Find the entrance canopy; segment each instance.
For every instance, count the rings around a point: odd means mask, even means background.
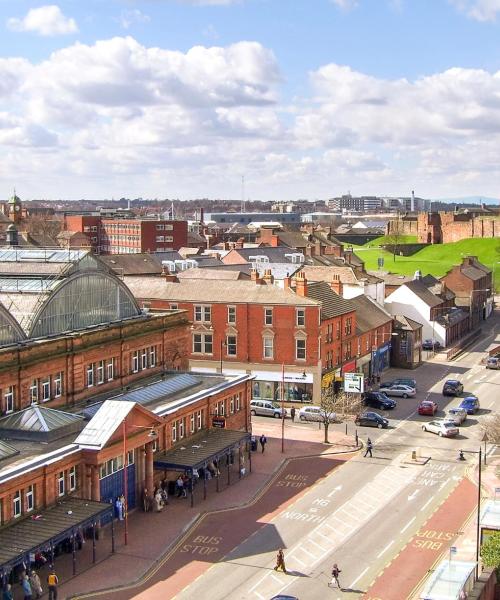
[[[55,545],[72,535],[75,529],[91,525],[103,517],[109,516],[113,517],[113,506],[109,504],[76,498],[68,498],[61,501],[56,505],[49,508],[34,512],[31,516],[6,527],[0,531],[0,570],[9,570],[26,560],[28,555]]]
[[[192,471],[199,468],[204,467],[213,460],[226,455],[233,449],[250,440],[251,434],[247,432],[238,431],[219,428],[211,428],[200,432],[192,436],[181,445],[177,447],[155,456],[154,461],[154,467],[160,469],[183,470]]]

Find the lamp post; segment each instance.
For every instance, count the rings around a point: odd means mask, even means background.
[[[281,431],[281,452],[284,453],[284,438],[285,416],[284,404],[285,390],[285,372],[284,363],[282,363],[281,392],[281,418],[282,424]]]

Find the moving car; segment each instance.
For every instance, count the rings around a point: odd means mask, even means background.
[[[487,359],[486,366],[487,369],[500,369],[500,358],[496,357],[491,357]]]
[[[366,412],[356,416],[355,420],[355,424],[359,426],[366,426],[382,428],[387,428],[389,423],[388,420],[377,413],[373,412]]]
[[[442,394],[445,396],[456,396],[460,395],[463,391],[463,384],[458,380],[453,380],[451,379],[444,382]]]
[[[396,396],[406,398],[416,396],[416,389],[407,385],[392,383],[391,385],[385,386],[381,385],[378,391],[384,393],[389,396]]]
[[[432,401],[428,400],[424,400],[419,403],[418,408],[418,414],[421,415],[427,415],[434,416],[438,409],[438,407],[436,403]]]
[[[434,420],[426,423],[422,426],[422,430],[437,434],[441,437],[452,437],[458,435],[459,431],[458,427],[454,424],[448,421],[444,420]]]
[[[385,387],[393,385],[406,385],[413,388],[413,389],[417,390],[417,383],[415,379],[409,378],[397,378],[395,379],[390,381],[384,382],[381,383],[379,387]]]
[[[462,424],[466,420],[467,416],[467,412],[464,408],[454,407],[448,410],[445,419],[453,423],[458,426]]]
[[[476,396],[468,396],[463,399],[459,407],[465,409],[468,415],[474,414],[480,409],[480,405],[479,400]]]
[[[301,421],[308,421],[323,422],[326,417],[325,410],[317,406],[307,406],[303,407],[299,410],[298,417]],[[336,421],[336,413],[329,413],[329,422],[332,423]]]
[[[366,392],[363,397],[363,402],[366,406],[374,408],[386,410],[396,408],[396,401],[390,398],[385,394],[381,392],[376,391],[374,392]]]
[[[287,412],[286,409],[282,409],[279,404],[275,403],[271,401],[261,400],[252,400],[250,404],[250,411],[251,415],[268,416],[277,418],[286,417]]]
[[[441,345],[439,341],[430,339],[427,339],[423,341],[422,345],[422,349],[427,350],[437,350],[441,348]]]

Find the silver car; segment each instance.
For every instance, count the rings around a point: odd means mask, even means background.
[[[453,423],[443,420],[435,420],[424,424],[422,427],[422,430],[437,434],[441,437],[452,437],[458,435],[459,429]]]
[[[298,416],[301,421],[317,421],[324,422],[326,418],[325,410],[320,407],[316,406],[307,406],[301,408]],[[329,415],[329,422],[336,422],[336,414],[328,411]]]
[[[446,412],[445,420],[450,422],[458,426],[460,426],[467,418],[467,412],[464,408],[455,407],[450,409]]]
[[[389,396],[396,396],[405,398],[412,397],[416,396],[416,390],[408,385],[398,384],[393,384],[385,387],[381,386],[378,391],[384,393]]]
[[[250,403],[250,411],[251,415],[268,416],[277,418],[286,417],[287,412],[286,409],[281,409],[280,405],[271,401],[265,400],[252,400]]]

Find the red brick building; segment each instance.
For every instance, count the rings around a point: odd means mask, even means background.
[[[500,238],[500,218],[496,210],[484,210],[478,211],[468,210],[461,212],[443,212],[419,212],[417,220],[418,242],[423,243],[430,243],[434,244],[456,242],[463,239],[478,238]]]
[[[132,218],[106,218],[99,215],[65,215],[64,220],[64,230],[71,232],[80,232],[87,235],[91,246],[96,254],[122,254],[146,252],[158,252],[174,250],[187,246],[188,240],[187,221]]]

